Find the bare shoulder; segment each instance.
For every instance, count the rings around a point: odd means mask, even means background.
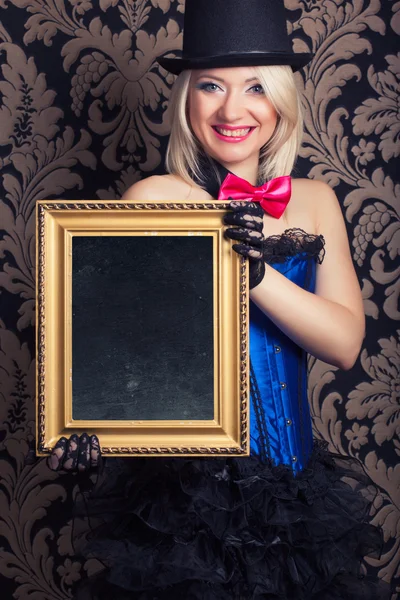
[[[309,196],[311,194],[322,193],[326,193],[333,192],[329,185],[322,181],[318,180],[314,180],[306,178],[292,178],[292,190],[300,194]]]
[[[194,190],[198,190],[204,194],[204,190],[193,184],[192,186],[178,176],[173,174],[166,174],[164,175],[154,175],[139,181],[126,190],[122,198],[123,200],[142,201],[160,201],[183,202],[192,200],[191,195]]]
[[[305,178],[292,179],[292,196],[295,200],[298,210],[307,212],[311,217],[317,233],[321,233],[322,227],[326,225],[326,216],[334,212],[338,214],[338,209],[340,213],[339,203],[335,193],[331,187],[325,182],[318,180],[313,180]]]
[[[170,188],[175,186],[174,185],[169,175],[154,175],[140,180],[127,189],[123,195],[121,200],[144,201],[156,201],[169,199],[171,192]]]

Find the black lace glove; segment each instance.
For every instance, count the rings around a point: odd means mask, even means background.
[[[61,469],[68,471],[76,471],[83,472],[98,466],[101,458],[101,454],[99,441],[96,435],[89,436],[87,433],[82,433],[80,437],[76,434],[72,434],[69,439],[61,437],[56,444],[47,460],[48,465],[51,470],[57,471]]]
[[[249,289],[253,288],[261,282],[265,274],[265,265],[263,257],[263,246],[265,239],[263,233],[263,217],[264,211],[260,204],[247,201],[235,201],[230,202],[229,207],[233,212],[225,214],[223,220],[224,224],[235,225],[236,227],[225,230],[225,236],[233,240],[238,240],[242,243],[237,244],[233,244],[232,248],[238,253],[249,258]]]

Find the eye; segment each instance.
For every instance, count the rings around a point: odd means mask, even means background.
[[[249,89],[252,89],[250,90],[258,89],[259,91],[255,93],[257,93],[264,94],[264,90],[260,84],[258,84],[256,85]]]
[[[214,92],[219,89],[220,89],[218,85],[212,82],[203,82],[197,85],[196,84],[196,89],[203,90],[209,92]],[[249,89],[252,90],[256,90],[255,94],[264,94],[264,91],[261,85],[262,84],[256,84]]]
[[[196,88],[201,90],[210,91],[212,92],[216,90],[215,89],[219,87],[215,84],[211,82],[203,82],[205,83],[200,83],[200,84],[196,86]],[[211,89],[210,88],[210,87],[214,87],[214,89]]]

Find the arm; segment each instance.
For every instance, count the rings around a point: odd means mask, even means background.
[[[346,228],[338,200],[329,186],[321,182],[314,182],[314,193],[318,201],[317,216],[317,232],[324,236],[326,253],[322,264],[317,266],[316,285],[315,294],[307,291],[291,281],[267,264],[264,280],[250,292],[250,297],[265,314],[289,337],[310,354],[323,361],[346,370],[353,366],[359,354],[365,333],[365,317],[361,292],[352,261]]]

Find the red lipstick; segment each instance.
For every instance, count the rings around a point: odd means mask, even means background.
[[[223,129],[233,130],[242,129],[247,129],[248,127],[243,126],[239,127],[235,127],[222,125],[218,125],[216,126],[212,126],[216,136],[221,140],[228,143],[239,143],[246,140],[250,136],[252,132],[256,128],[250,126],[250,131],[246,135],[238,137],[228,136],[219,133],[214,127],[220,127]]]

